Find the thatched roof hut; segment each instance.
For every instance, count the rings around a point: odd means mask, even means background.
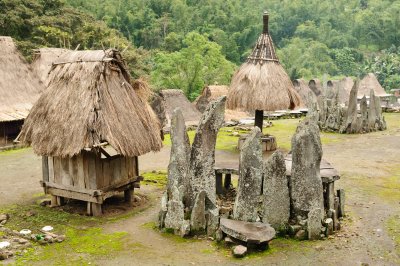
[[[25,61],[18,51],[11,37],[4,37],[0,36],[0,107],[0,122],[13,121],[21,120],[25,119],[34,103],[38,98],[43,89],[43,85],[34,74],[31,68]]]
[[[365,96],[369,96],[370,95],[370,91],[373,90],[375,94],[375,96],[382,97],[390,96],[390,94],[386,93],[384,89],[379,82],[376,77],[373,73],[368,73],[361,81],[359,86],[358,93],[358,98],[362,98],[365,94]]]
[[[227,105],[228,109],[238,109],[246,111],[256,111],[256,123],[259,127],[259,121],[262,125],[262,120],[263,111],[273,111],[283,109],[293,109],[300,105],[300,97],[296,92],[288,75],[280,63],[277,57],[272,39],[269,33],[268,25],[269,15],[265,12],[263,18],[263,31],[258,40],[251,54],[246,61],[233,76],[228,96]]]
[[[205,87],[202,91],[200,96],[193,102],[198,110],[202,113],[204,112],[206,108],[209,103],[218,99],[219,97],[228,95],[229,87],[225,85],[210,85]]]
[[[179,107],[182,111],[186,123],[191,124],[197,124],[200,119],[201,114],[189,100],[187,99],[182,90],[174,89],[170,89],[166,90],[162,90],[159,94],[163,98],[165,105],[166,116],[169,124],[174,110]]]
[[[312,90],[309,87],[307,83],[304,79],[297,79],[293,81],[294,88],[301,98],[301,103],[300,107],[308,107],[309,99],[310,96],[315,98],[316,101],[316,97]]]
[[[33,61],[31,65],[33,70],[42,82],[47,85],[48,83],[48,75],[52,67],[53,62],[55,62],[61,55],[69,50],[61,48],[39,48],[34,51],[34,57]]]
[[[309,86],[310,88],[314,93],[317,97],[321,95],[322,93],[322,82],[318,79],[311,79],[309,82]]]
[[[37,154],[46,156],[71,157],[78,154],[85,149],[94,149],[103,143],[108,143],[121,155],[130,157],[138,156],[151,151],[159,151],[162,145],[160,134],[160,126],[156,117],[144,97],[145,84],[141,82],[132,82],[126,65],[118,51],[109,48],[109,50],[85,51],[70,51],[65,53],[54,62],[49,75],[49,85],[32,109],[24,124],[20,137],[21,141],[32,146]]]
[[[352,89],[354,85],[354,81],[353,78],[349,77],[346,77],[336,83],[334,87],[338,90],[338,97],[339,103],[347,105],[349,101],[351,89]],[[328,86],[329,88],[329,84],[328,82]]]

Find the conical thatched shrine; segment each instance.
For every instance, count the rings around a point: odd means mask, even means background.
[[[293,109],[300,105],[300,97],[294,89],[293,85],[288,75],[280,63],[275,51],[274,45],[271,37],[269,33],[268,25],[269,15],[265,12],[263,18],[263,31],[258,40],[251,54],[247,60],[233,76],[228,97],[227,109],[240,109],[246,111],[256,111],[255,125],[262,128],[263,118],[263,111],[272,111],[286,109]]]

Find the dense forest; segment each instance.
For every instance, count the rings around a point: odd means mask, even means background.
[[[105,0],[0,0],[0,9],[5,11],[0,14],[0,35],[10,35],[17,40],[20,48],[28,55],[30,49],[40,46],[64,46],[74,48],[80,43],[80,49],[111,47],[126,49],[125,54],[135,76],[146,75],[154,88],[181,88],[193,100],[205,84],[228,84],[233,71],[245,60],[261,30],[261,17],[264,10],[270,12],[270,31],[275,43],[281,61],[292,78],[303,78],[321,77],[326,74],[331,77],[350,76],[361,76],[368,72],[375,72],[386,90],[400,87],[400,1],[392,0],[292,0]]]

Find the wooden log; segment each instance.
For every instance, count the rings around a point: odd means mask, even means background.
[[[225,191],[228,191],[230,189],[231,185],[231,174],[225,174],[224,183],[224,187]]]
[[[217,195],[219,195],[223,193],[222,175],[221,173],[216,173],[216,191]]]
[[[102,215],[102,204],[94,203],[93,202],[89,204],[91,204],[91,209],[92,215],[97,217]]]
[[[49,206],[54,207],[60,206],[58,204],[58,197],[54,195],[51,195],[51,205]]]
[[[331,182],[326,184],[326,206],[328,210],[331,209],[335,209],[334,203],[335,199],[335,193],[334,186],[334,182]]]
[[[344,189],[338,189],[337,192],[337,196],[339,199],[339,214],[338,212],[339,217],[344,217],[345,215],[345,193]]]
[[[48,182],[49,180],[49,174],[48,157],[46,156],[42,156],[42,177],[44,182]]]
[[[125,202],[126,202],[130,205],[134,204],[133,203],[133,197],[134,189],[132,188],[133,189],[128,189],[124,191],[124,196]]]

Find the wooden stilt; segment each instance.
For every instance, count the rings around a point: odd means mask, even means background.
[[[53,195],[51,195],[51,205],[49,206],[54,207],[60,206],[59,205],[58,197]]]
[[[102,214],[102,204],[95,203],[91,203],[91,207],[92,215],[95,216],[101,216]]]
[[[222,173],[216,173],[216,191],[217,195],[222,194],[223,190],[222,181]]]
[[[261,132],[262,132],[263,127],[264,111],[260,110],[256,110],[255,113],[255,126],[260,128]]]
[[[230,189],[231,185],[231,174],[225,174],[224,183],[224,187],[225,191],[228,191]]]
[[[133,197],[134,189],[132,188],[133,189],[128,189],[124,191],[124,195],[125,201],[126,202],[131,205],[133,204]]]

